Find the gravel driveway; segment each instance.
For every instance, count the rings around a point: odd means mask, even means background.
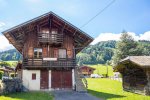
[[[101,100],[87,93],[80,93],[73,91],[53,91],[54,97],[55,95],[55,100]]]

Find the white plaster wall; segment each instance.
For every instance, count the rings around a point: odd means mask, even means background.
[[[75,78],[74,69],[72,69],[72,88],[75,89]]]
[[[27,89],[32,90],[40,90],[40,70],[23,70],[23,75],[22,80],[23,78],[23,84]],[[36,75],[36,80],[32,80],[32,73],[35,73]]]
[[[51,70],[49,70],[49,89],[51,89]]]

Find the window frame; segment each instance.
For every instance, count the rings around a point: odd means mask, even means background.
[[[34,54],[34,58],[38,58],[36,59],[41,58],[43,57],[43,49],[41,48],[34,48],[33,50]],[[41,56],[39,51],[39,53],[37,52],[38,53],[35,57],[35,49],[42,49],[41,50],[41,54],[42,52]],[[37,50],[37,51],[38,51],[39,50]],[[37,57],[37,55],[38,55],[38,56]]]
[[[32,73],[32,80],[36,80],[36,73]]]
[[[62,59],[66,59],[67,57],[67,49],[65,48],[59,48],[58,51],[58,58]],[[65,50],[65,54],[66,56],[62,58],[61,58],[59,54],[59,50]]]

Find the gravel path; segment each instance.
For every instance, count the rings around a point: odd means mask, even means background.
[[[73,91],[53,91],[54,97],[55,95],[55,100],[102,100],[100,99],[99,99],[87,93],[81,93]]]

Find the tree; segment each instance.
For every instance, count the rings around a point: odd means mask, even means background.
[[[124,58],[128,56],[135,56],[142,55],[142,48],[138,45],[137,41],[134,41],[134,38],[126,32],[124,32],[121,34],[120,41],[117,42],[115,52],[114,50],[114,54],[112,58],[112,65],[115,66],[116,66],[119,61]]]

